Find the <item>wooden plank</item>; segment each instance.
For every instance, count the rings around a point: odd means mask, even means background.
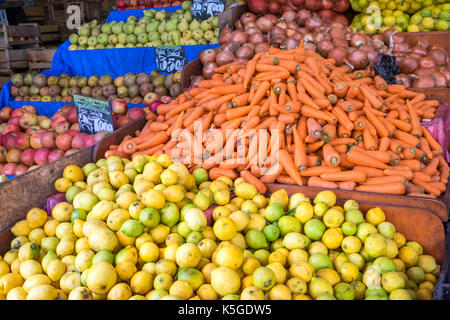
[[[8,26],[7,29],[8,37],[39,37],[39,30],[37,26],[37,24],[31,24],[29,25],[20,25]]]
[[[28,67],[28,61],[26,60],[22,60],[24,61],[10,61],[9,64],[9,66],[7,62],[0,62],[0,68],[3,69],[27,69]]]
[[[16,61],[27,60],[27,50],[25,49],[13,49],[9,50],[6,50],[9,51],[9,61]],[[0,52],[0,62],[3,62],[7,60],[6,51],[1,51]]]
[[[46,34],[41,34],[41,42],[48,42],[59,41],[60,39],[60,34],[58,33],[50,33]]]
[[[39,31],[42,35],[42,33],[46,33],[59,32],[59,25],[55,25],[51,24],[53,25],[40,25],[39,27]]]
[[[94,147],[91,146],[55,161],[30,171],[0,184],[0,202],[2,205],[2,213],[0,216],[0,230],[4,231],[10,228],[15,223],[25,217],[28,210],[34,207],[38,207],[43,208],[47,198],[57,192],[54,187],[54,183],[62,174],[63,169],[70,164],[82,166],[91,161]]]
[[[416,32],[404,32],[399,34],[404,35],[405,42],[415,47],[418,41],[426,41],[432,46],[439,46],[443,48],[447,53],[450,52],[450,30],[448,31],[438,31]]]
[[[27,58],[29,62],[51,62],[54,55],[57,49],[45,49],[39,48],[37,49],[28,49],[27,52]]]
[[[51,62],[29,62],[28,64],[28,68],[31,70],[36,69],[50,69],[51,67]]]
[[[397,230],[405,235],[406,239],[410,241],[417,241],[423,246],[425,253],[433,255],[441,265],[445,257],[445,232],[443,223],[440,221],[435,212],[427,209],[416,207],[412,205],[396,205],[386,201],[382,195],[378,196],[372,196],[364,200],[359,198],[358,193],[353,191],[342,193],[341,190],[333,190],[337,197],[339,206],[349,199],[355,199],[360,205],[362,212],[374,207],[379,207],[385,212],[386,220],[394,224]],[[296,193],[303,193],[309,197],[314,198],[322,189],[316,188],[275,184],[267,184],[269,194],[284,188],[289,195]]]
[[[23,8],[25,13],[28,16],[43,16],[44,14],[44,8],[41,6],[27,6]]]

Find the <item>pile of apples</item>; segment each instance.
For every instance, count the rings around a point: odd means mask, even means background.
[[[54,115],[50,118],[38,115],[34,106],[30,105],[24,105],[23,107],[16,109],[6,106],[0,110],[0,169],[2,174],[17,176],[35,168],[63,157],[84,148],[91,146],[101,140],[108,133],[104,132],[100,132],[94,135],[85,134],[80,132],[77,117],[76,108],[72,105],[65,105]]]
[[[132,108],[128,108],[128,104],[125,100],[120,98],[115,98],[112,103],[112,112],[114,127],[117,129],[122,127],[128,124],[144,115],[149,112],[150,112],[151,108],[155,103],[148,105],[144,108],[136,107]],[[153,107],[154,110],[157,107]]]

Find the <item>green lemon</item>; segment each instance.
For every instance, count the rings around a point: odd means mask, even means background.
[[[65,194],[65,199],[66,197],[67,202],[72,203],[74,198],[78,193],[82,191],[82,189],[78,186],[74,186],[76,185],[72,186],[67,190]]]
[[[187,235],[186,239],[186,243],[191,243],[198,244],[203,238],[203,236],[201,232],[197,231],[192,231]]]
[[[276,221],[281,217],[284,215],[284,211],[282,205],[278,203],[273,203],[269,205],[268,205],[265,210],[264,213],[264,217],[265,217],[267,221],[272,222]]]
[[[193,175],[197,186],[204,182],[209,180],[209,178],[208,171],[203,168],[197,168],[193,171],[192,175]]]
[[[330,258],[326,255],[322,253],[315,253],[308,258],[308,263],[310,263],[314,268],[315,272],[316,272],[322,269],[327,268],[333,269],[333,264]]]
[[[86,220],[87,212],[82,209],[77,208],[72,211],[71,218],[71,223],[74,224],[72,223],[76,220],[74,219],[79,219],[84,221]]]
[[[304,226],[304,232],[310,239],[315,240],[320,240],[326,228],[322,221],[318,219],[312,219],[308,221],[307,221]]]
[[[336,284],[334,287],[334,295],[336,296],[337,300],[354,300],[355,298],[355,292],[354,288],[348,283],[343,282]]]
[[[140,212],[139,216],[139,220],[144,226],[148,228],[152,228],[159,224],[160,220],[160,216],[159,211],[151,207],[147,207]]]
[[[263,230],[263,233],[268,241],[271,242],[272,242],[278,239],[280,235],[280,230],[277,226],[270,224],[268,225],[266,225]]]
[[[354,223],[357,226],[362,223],[364,222],[364,217],[362,213],[359,209],[352,209],[345,212],[345,221],[349,221]]]
[[[301,232],[301,222],[294,217],[290,216],[282,216],[278,221],[278,227],[281,233],[281,236],[285,236],[287,234],[291,232]]]
[[[160,210],[161,219],[161,223],[162,223],[170,227],[174,226],[179,221],[180,217],[179,209],[178,208],[175,204],[170,202],[166,202],[164,206]]]
[[[129,237],[137,237],[141,235],[145,226],[142,223],[138,221],[133,219],[129,219],[122,224],[120,231],[124,234]]]
[[[341,226],[342,231],[344,235],[348,236],[352,236],[353,235],[357,232],[357,228],[355,224],[354,223],[350,221],[345,221]]]
[[[92,260],[92,264],[94,264],[97,262],[104,261],[113,265],[114,261],[114,254],[109,251],[105,250],[101,250],[95,254]]]
[[[276,283],[276,276],[275,274],[270,268],[266,267],[259,267],[254,271],[253,276],[253,284],[264,291],[270,290]]]
[[[245,238],[247,244],[250,248],[257,249],[266,248],[268,245],[267,240],[263,232],[259,231],[260,230],[251,229],[246,233]]]

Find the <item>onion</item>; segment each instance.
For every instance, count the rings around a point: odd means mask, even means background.
[[[409,74],[409,73],[413,73],[419,66],[419,64],[418,60],[410,56],[409,56],[402,59],[401,60],[398,64],[398,66],[401,71],[401,72]]]
[[[349,21],[348,21],[347,17],[341,14],[337,14],[339,15],[336,15],[333,21],[333,23],[335,23],[339,24],[343,26],[347,26],[349,25]]]
[[[333,43],[329,40],[327,39],[325,39],[318,42],[317,47],[318,52],[323,56],[327,58],[328,54],[334,47]]]
[[[287,23],[294,21],[296,17],[296,12],[292,10],[288,11],[287,11],[282,14],[281,19]]]
[[[225,27],[220,31],[219,42],[222,45],[230,41],[231,33],[232,33],[232,29],[228,27]]]
[[[264,33],[268,33],[271,29],[273,27],[273,23],[271,21],[267,16],[264,16],[259,18],[256,21],[256,25],[259,30]]]
[[[367,53],[361,50],[356,50],[352,52],[351,52],[348,57],[347,59],[348,61],[355,69],[360,70],[364,68],[368,65],[369,61],[368,60]]]
[[[416,46],[412,48],[411,47],[411,52],[414,53],[419,54],[417,55],[423,56],[427,55],[427,49],[424,47],[420,46]]]
[[[235,54],[236,58],[241,59],[239,58],[250,60],[254,55],[254,50],[249,46],[247,45],[243,45],[245,46],[242,46],[237,50]]]
[[[292,38],[293,34],[294,34],[297,32],[293,29],[287,29],[285,33],[286,37],[290,38],[291,36]]]
[[[329,10],[333,8],[334,2],[335,1],[327,0],[323,0],[321,1],[322,9],[327,10]]]
[[[435,82],[435,87],[446,87],[447,83],[447,81],[446,76],[442,73],[438,71],[433,71],[431,75]]]
[[[297,22],[300,26],[304,26],[306,21],[306,20],[310,18],[312,14],[311,15],[311,11],[304,9],[302,9],[298,11],[296,15]]]
[[[255,46],[255,53],[263,52],[262,53],[268,52],[270,47],[268,43],[266,42],[262,42],[264,43],[260,43]]]
[[[216,55],[216,51],[212,49],[206,49],[208,50],[204,50],[199,54],[199,58],[202,64],[206,64],[208,62],[215,62]]]
[[[287,27],[288,29],[292,29],[296,30],[300,27],[296,21],[292,21],[287,23]]]
[[[344,64],[347,59],[347,49],[342,47],[336,47],[332,49],[331,49],[328,54],[328,58],[331,58],[335,60],[335,62],[336,66],[340,66]]]
[[[348,47],[348,43],[345,39],[341,39],[340,38],[336,39],[333,39],[332,42],[336,47],[341,47],[346,48]]]
[[[435,87],[435,81],[431,75],[426,75],[428,76],[421,77],[415,81],[414,82],[412,87],[415,88],[431,88]]]
[[[313,15],[313,16],[307,19],[305,23],[305,27],[312,31],[314,31],[314,30],[322,25],[322,23],[321,19],[317,15]]]
[[[292,0],[290,1],[292,5],[298,8],[302,7],[304,4],[304,0]]]
[[[344,30],[342,28],[336,27],[332,27],[329,32],[330,38],[333,39],[344,39]]]
[[[274,15],[269,13],[270,14],[266,14],[265,17],[269,19],[272,23],[273,25],[277,23],[279,19],[278,18],[278,17]]]
[[[428,51],[427,56],[433,59],[436,65],[439,67],[446,65],[447,65],[448,57],[448,55],[443,51],[437,48],[433,48]]]
[[[374,51],[370,52],[367,52],[367,56],[370,64],[373,65],[375,63],[377,63],[378,59],[377,53]]]
[[[423,57],[419,59],[419,66],[422,68],[435,68],[436,66],[436,62],[430,57]]]
[[[234,42],[229,42],[224,45],[218,48],[222,48],[223,49],[219,51],[227,51],[232,52],[234,53],[240,46],[240,45]]]
[[[283,22],[284,21],[280,21],[276,23],[275,26],[280,28],[284,30],[288,29],[287,28],[287,23]]]
[[[312,11],[317,11],[321,9],[321,2],[317,0],[305,0],[305,8]]]
[[[401,73],[403,74],[399,74],[395,75],[395,83],[398,84],[403,85],[407,88],[411,87],[411,81],[409,77],[405,74]]]
[[[330,36],[329,33],[325,32],[317,32],[319,33],[315,33],[313,37],[314,38],[314,42],[318,44],[320,41],[325,40],[330,40]]]
[[[297,32],[296,32],[291,36],[294,40],[295,39],[299,41],[301,41],[303,39],[303,35],[301,33]]]
[[[246,24],[244,24],[244,31],[246,31],[250,28],[256,28],[256,23],[254,22],[249,22]]]
[[[260,43],[264,42],[264,40],[262,35],[259,31],[258,33],[253,33],[255,34],[250,35],[249,40],[249,42],[255,45]]]
[[[270,31],[269,36],[270,41],[269,42],[270,44],[274,43],[279,45],[284,41],[285,37],[285,31],[282,29],[278,27],[275,27]]]
[[[362,34],[358,33],[354,33],[351,38],[350,42],[350,46],[352,46],[358,48],[362,45],[366,44],[367,42],[367,38]]]
[[[247,35],[243,32],[238,30],[236,30],[232,32],[230,37],[230,41],[238,44],[241,45],[244,43],[246,43],[248,39]]]
[[[410,50],[409,44],[405,42],[398,42],[394,41],[393,52],[397,52],[404,53],[411,51]]]
[[[240,18],[241,22],[244,26],[248,24],[250,22],[255,22],[257,19],[256,15],[250,12],[244,12],[246,13],[242,14]]]
[[[417,42],[417,46],[424,48],[428,50],[430,46],[430,43],[428,41],[424,40],[420,40]]]
[[[243,26],[240,20],[237,20],[234,25],[236,30],[240,30],[241,31],[243,30]]]
[[[204,65],[202,70],[202,74],[205,79],[211,79],[212,75],[214,74],[214,70],[218,67],[218,64],[214,62],[209,62]],[[222,52],[224,52],[223,50]]]
[[[420,67],[414,71],[413,74],[419,78],[421,77],[430,76],[433,71],[433,69],[427,68],[422,68]]]
[[[245,30],[246,35],[250,37],[252,35],[256,33],[262,34],[261,33],[261,31],[256,27],[250,27]]]
[[[266,13],[269,7],[267,1],[263,0],[248,0],[247,2],[249,9],[253,12],[258,14],[262,14]]]
[[[347,0],[338,0],[338,1],[334,3],[333,10],[337,12],[344,13],[342,12],[347,12],[350,6],[350,2]]]
[[[282,46],[281,44],[280,48],[286,50],[290,50],[298,47],[300,43],[298,40],[292,38],[288,38],[284,40]]]
[[[364,45],[361,45],[358,49],[365,52],[373,52],[375,51],[373,47],[371,45],[367,44],[362,44]]]
[[[441,68],[440,71],[446,78],[447,83],[450,84],[450,71],[449,67],[443,67],[445,68]]]
[[[314,37],[312,33],[305,33],[303,36],[303,42],[306,43],[314,43]]]
[[[309,50],[316,51],[316,49],[317,49],[315,44],[313,43],[305,43],[304,46],[305,50]]]
[[[221,51],[217,53],[216,57],[216,61],[217,65],[221,66],[232,62],[235,60],[235,56],[232,52],[226,51]]]
[[[269,3],[269,7],[268,9],[270,13],[275,14],[279,14],[281,9],[281,6],[276,2],[271,2]]]

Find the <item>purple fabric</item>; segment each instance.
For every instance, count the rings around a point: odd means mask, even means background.
[[[450,137],[450,105],[446,103],[439,106],[436,112],[434,120],[423,122],[422,121],[422,125],[428,129],[433,137],[436,139],[443,148],[444,158],[448,163],[450,160],[450,155],[448,151],[448,144]]]
[[[48,216],[51,216],[53,208],[59,203],[65,201],[66,201],[65,194],[66,193],[57,193],[47,198],[46,203],[44,207],[44,210],[47,212]]]

